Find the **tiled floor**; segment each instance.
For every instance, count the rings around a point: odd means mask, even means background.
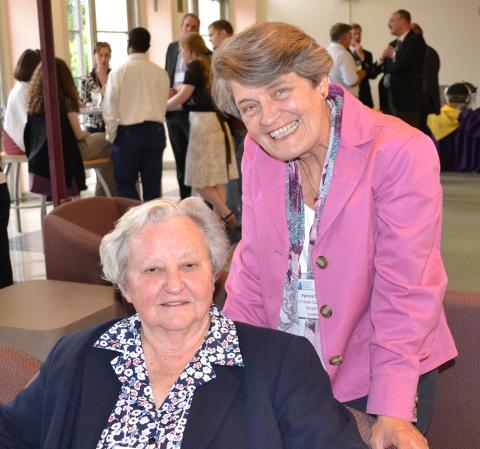
[[[40,208],[21,209],[21,217],[22,233],[17,232],[17,221],[15,213],[12,209],[8,229],[10,240],[10,250],[13,274],[15,282],[19,282],[34,279],[45,279],[45,269],[42,238],[41,232],[40,209]],[[178,190],[178,186],[174,169],[167,169],[163,171],[162,187],[164,196],[175,199],[179,199]],[[95,179],[93,172],[87,179],[88,190],[82,193],[82,197],[93,196]],[[25,204],[39,204],[39,198],[35,197],[22,203]],[[52,206],[47,209],[50,210]]]

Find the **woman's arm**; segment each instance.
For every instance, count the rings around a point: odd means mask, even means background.
[[[173,107],[177,107],[182,105],[189,100],[193,93],[195,89],[194,85],[187,84],[183,84],[179,91],[174,95],[168,99],[167,104],[167,110]]]
[[[366,412],[380,416],[372,434],[372,448],[379,449],[394,443],[399,449],[426,448],[427,442],[411,423],[414,418],[415,399],[420,372],[420,361],[429,357],[442,309],[442,303],[447,281],[440,253],[440,245],[442,210],[442,192],[439,180],[439,168],[438,157],[430,139],[420,133],[411,136],[394,152],[387,151],[378,161],[378,171],[382,174],[374,186],[377,236],[374,261],[375,275],[371,300],[371,318],[375,332],[371,341],[371,382]]]
[[[71,126],[75,136],[77,140],[81,140],[86,138],[91,134],[87,131],[82,130],[80,124],[78,114],[76,111],[72,111],[67,114],[69,122]]]

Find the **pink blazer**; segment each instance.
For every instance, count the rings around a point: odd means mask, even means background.
[[[368,395],[367,413],[393,416],[414,421],[414,404],[419,375],[431,370],[456,356],[457,352],[445,318],[442,303],[447,280],[440,252],[442,209],[442,191],[439,179],[439,161],[433,144],[427,136],[398,119],[373,111],[345,91],[341,140],[332,180],[312,256],[319,312],[325,304],[332,309],[331,317],[319,314],[322,351],[335,396],[342,402]],[[235,253],[226,287],[228,296],[224,311],[232,319],[277,329],[288,258],[289,246],[285,207],[285,163],[272,158],[247,135],[242,166],[243,180],[243,237]],[[320,256],[326,259],[326,267],[318,261]]]

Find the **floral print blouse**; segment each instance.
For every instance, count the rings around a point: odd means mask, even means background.
[[[92,103],[92,92],[100,89],[104,90],[102,85],[96,74],[95,69],[91,69],[93,70],[86,76],[82,78],[81,83],[80,99],[82,104]],[[94,114],[96,115],[87,115],[85,119],[85,125],[87,129],[91,132],[105,132],[105,127],[102,115]]]
[[[229,318],[225,318],[214,304],[210,309],[211,323],[206,340],[174,384],[163,404],[157,409],[154,400],[147,371],[141,339],[141,322],[138,314],[115,323],[95,342],[94,347],[119,352],[118,356],[111,361],[111,365],[121,384],[121,390],[97,445],[97,449],[124,448],[147,449],[153,448],[168,449],[180,449],[193,397],[197,388],[216,377],[213,365],[244,366],[235,325]]]

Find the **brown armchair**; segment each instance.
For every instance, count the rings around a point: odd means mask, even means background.
[[[102,277],[99,255],[99,247],[102,237],[113,229],[115,223],[124,213],[130,207],[140,204],[139,201],[123,198],[90,197],[66,203],[54,209],[45,219],[44,234],[44,247],[47,279],[98,284],[109,284]]]
[[[45,218],[44,229],[44,247],[47,279],[95,284],[110,284],[102,278],[99,254],[99,247],[102,237],[112,230],[116,221],[125,213],[128,208],[138,205],[141,201],[124,198],[91,197],[66,203],[56,208]],[[122,309],[125,305],[118,290],[114,295],[114,311],[117,316],[123,315]]]
[[[15,397],[19,391],[23,389],[36,374],[41,364],[40,361],[18,349],[0,343],[0,403],[7,403]]]

